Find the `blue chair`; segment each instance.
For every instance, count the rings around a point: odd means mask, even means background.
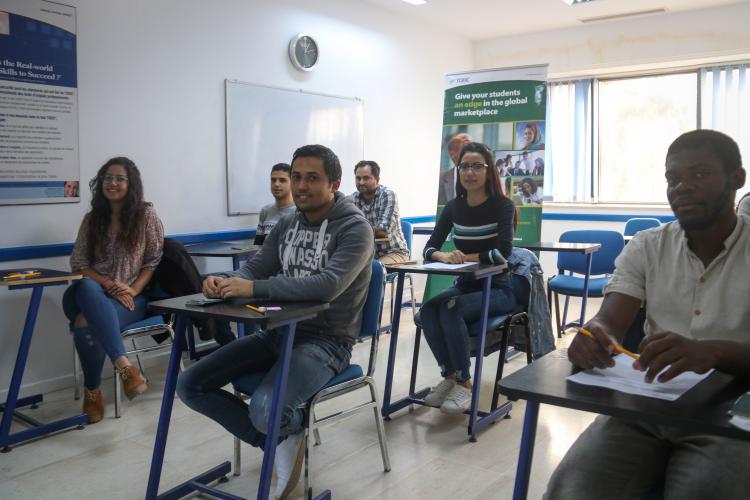
[[[342,372],[329,381],[308,403],[308,424],[305,430],[305,498],[312,498],[312,487],[309,475],[311,461],[310,438],[312,432],[315,436],[315,443],[320,444],[318,428],[321,424],[335,421],[367,408],[372,410],[376,425],[384,469],[387,473],[391,469],[382,418],[380,414],[380,403],[374,377],[377,356],[380,318],[382,307],[385,273],[383,265],[375,259],[372,263],[372,275],[368,290],[367,298],[362,311],[362,322],[359,339],[372,339],[368,366],[366,373],[359,364],[351,364]],[[344,395],[363,388],[369,388],[371,400],[321,418],[315,415],[316,404]],[[251,397],[263,379],[265,372],[255,372],[243,376],[233,381],[236,393],[244,394]],[[241,460],[239,439],[235,438],[235,446],[234,475],[240,475]]]
[[[395,286],[398,273],[390,273],[385,276],[386,283],[390,285],[390,307],[391,323],[393,322],[392,321],[395,296]],[[410,257],[412,249],[413,228],[411,223],[401,220],[401,229],[409,251]],[[416,297],[414,289],[413,279],[410,274],[405,274],[404,278],[408,283],[410,293],[412,312],[415,317],[417,313],[416,308]],[[390,333],[391,324],[388,324],[382,328],[384,334],[386,332]]]
[[[487,327],[485,332],[481,331],[481,320],[467,325],[470,341],[470,356],[475,357],[481,355],[486,357],[500,350],[493,389],[490,412],[477,410],[477,418],[489,418],[491,423],[502,416],[508,418],[513,404],[507,402],[498,409],[499,390],[498,383],[502,377],[504,364],[507,359],[509,341],[511,336],[512,329],[518,327],[522,329],[525,341],[527,364],[532,363],[533,359],[531,348],[530,328],[527,307],[523,304],[518,304],[512,313],[498,316],[489,316],[487,320]],[[423,398],[431,389],[416,390],[416,376],[419,356],[422,325],[420,317],[418,313],[415,317],[416,329],[409,390],[410,397],[418,404],[423,404]],[[476,426],[475,418],[469,409],[469,417],[468,430],[470,442],[477,442],[476,433],[485,426]],[[478,401],[481,382],[475,379],[472,389],[472,397],[474,401]],[[478,352],[478,347],[483,332],[485,342],[483,354]]]
[[[638,232],[644,230],[660,226],[662,222],[658,219],[654,218],[630,218],[626,223],[623,233],[624,236],[633,236]]]
[[[560,237],[559,242],[576,243],[600,243],[602,247],[591,255],[591,269],[587,268],[587,256],[579,253],[567,252],[558,252],[558,274],[548,279],[548,302],[552,310],[552,295],[554,294],[556,310],[556,324],[559,338],[567,327],[577,325],[585,319],[586,302],[588,297],[603,297],[605,287],[615,268],[615,260],[624,247],[623,235],[616,231],[596,230],[578,230],[564,232]],[[582,303],[580,320],[570,324],[566,323],[569,300],[571,296],[582,298]],[[566,295],[565,305],[561,323],[560,318],[559,295]],[[587,291],[585,284],[587,275],[589,277]]]

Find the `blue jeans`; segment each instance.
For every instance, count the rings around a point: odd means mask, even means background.
[[[98,388],[101,383],[101,375],[106,355],[113,361],[126,353],[121,334],[121,327],[145,319],[147,299],[143,294],[134,297],[135,309],[131,312],[117,300],[107,295],[99,284],[87,277],[70,286],[65,292],[63,298],[63,310],[70,323],[70,328],[73,333],[75,347],[79,356],[84,377],[84,385],[91,390]],[[83,327],[74,327],[75,319],[79,312],[83,314],[89,326]]]
[[[269,416],[281,345],[282,333],[270,329],[239,338],[220,348],[191,366],[178,377],[177,392],[182,401],[190,408],[214,420],[239,439],[256,447],[263,448],[269,424]],[[298,332],[292,350],[285,399],[281,408],[280,433],[281,438],[303,431],[305,423],[304,403],[308,401],[334,377],[349,365],[351,349],[334,338]],[[252,396],[248,405],[240,398],[222,388],[239,377],[252,372],[265,372],[262,382]]]
[[[483,292],[475,286],[468,287],[462,283],[458,283],[428,300],[421,308],[420,313],[425,338],[439,365],[444,378],[455,374],[457,382],[465,382],[471,379],[470,366],[470,342],[467,324],[480,320]],[[493,279],[493,286],[490,290],[489,317],[507,314],[514,310],[516,302],[509,279],[505,280]],[[503,285],[497,288],[497,284]]]

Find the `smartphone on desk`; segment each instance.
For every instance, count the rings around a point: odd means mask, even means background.
[[[207,298],[203,297],[205,298],[191,299],[188,300],[184,303],[189,306],[200,306],[202,307],[214,304],[221,303],[226,301],[226,299],[218,298]]]

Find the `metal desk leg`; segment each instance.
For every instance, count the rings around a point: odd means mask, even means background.
[[[0,446],[5,449],[11,444],[10,439],[10,429],[14,413],[16,409],[21,382],[28,356],[34,328],[43,290],[43,287],[34,287],[26,317],[8,393],[3,411],[2,421],[0,423]]]
[[[593,257],[593,253],[589,253],[587,256],[587,270],[586,274],[584,278],[584,285],[581,310],[580,322],[579,326],[582,327],[585,323],[585,314],[587,302],[592,262]]]
[[[392,326],[387,366],[383,402],[381,412],[387,421],[391,411],[391,396],[394,370],[400,320],[404,282],[404,272],[398,271],[396,294],[396,299],[392,321]]]
[[[287,381],[292,349],[295,333],[296,323],[292,323],[287,326],[282,343],[281,356],[279,360],[280,368],[276,375],[272,402],[269,417],[270,429],[265,439],[264,452],[260,479],[257,496],[257,500],[268,500],[270,491],[272,474],[276,448],[279,436],[280,419],[285,399]]]
[[[513,500],[524,500],[527,498],[530,475],[532,463],[539,408],[539,403],[527,400],[523,426],[523,430],[519,455],[513,496]]]
[[[30,349],[33,334],[44,286],[31,286],[32,293],[18,349],[17,355],[5,404],[0,405],[0,410],[3,414],[0,423],[0,447],[4,453],[11,451],[11,445],[49,434],[75,426],[83,426],[86,422],[86,416],[82,414],[48,423],[42,423],[26,415],[16,414],[16,408],[35,404],[42,401],[42,395],[36,395],[18,399],[22,380]],[[11,434],[11,426],[14,415],[32,427],[31,428]]]
[[[472,389],[472,399],[471,403],[468,427],[468,433],[472,442],[476,442],[476,438],[474,429],[477,418],[482,371],[482,365],[484,353],[488,316],[492,277],[489,276],[484,278],[482,298],[481,321],[479,340],[477,347],[477,351],[473,384]]]
[[[175,336],[172,345],[160,412],[146,493],[146,500],[153,500],[157,498],[159,485],[173,404],[180,364],[181,355],[185,348],[185,340],[188,317],[179,314],[176,321]]]

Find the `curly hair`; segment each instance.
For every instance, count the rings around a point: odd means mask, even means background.
[[[139,244],[144,234],[144,224],[146,207],[151,204],[144,201],[143,194],[143,186],[139,170],[133,161],[125,157],[116,157],[109,160],[100,168],[95,177],[90,180],[89,184],[92,194],[91,207],[85,218],[87,225],[88,246],[87,250],[88,258],[92,260],[103,251],[106,243],[111,222],[112,210],[109,202],[103,193],[103,184],[108,168],[115,165],[121,166],[126,170],[128,179],[128,187],[119,216],[120,229],[117,235],[117,242],[128,250],[132,250]]]

